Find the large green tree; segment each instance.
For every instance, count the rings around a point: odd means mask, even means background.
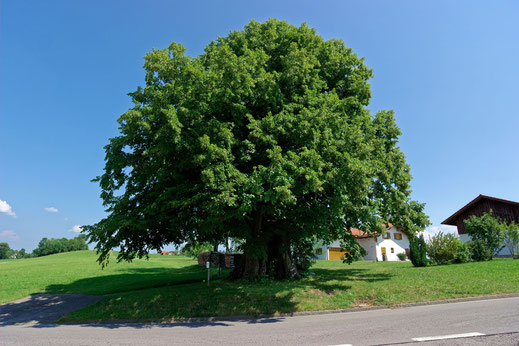
[[[101,263],[106,263],[112,247],[120,247],[119,260],[140,257],[169,243],[199,242],[222,243],[229,237],[244,240],[244,254],[234,273],[235,277],[252,277],[259,274],[269,274],[281,279],[298,275],[296,259],[317,239],[328,241],[343,239],[346,245],[354,241],[347,229],[357,227],[372,232],[382,232],[384,223],[391,222],[403,227],[411,234],[428,223],[421,204],[410,199],[410,172],[404,155],[396,145],[400,134],[392,111],[382,111],[372,116],[367,108],[371,95],[369,80],[373,73],[354,52],[338,39],[325,40],[305,24],[297,27],[275,19],[261,23],[251,21],[242,31],[235,31],[208,44],[203,54],[197,57],[186,56],[183,45],[173,43],[166,49],[154,50],[145,56],[146,85],[130,94],[135,106],[119,118],[120,135],[111,139],[106,148],[106,163],[103,175],[96,178],[102,190],[101,196],[108,216],[96,224],[83,227],[92,242],[96,241]]]

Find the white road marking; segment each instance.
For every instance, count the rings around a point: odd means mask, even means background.
[[[331,346],[354,346],[351,344],[340,344],[338,345],[328,345]]]
[[[448,339],[459,338],[472,337],[477,336],[481,336],[485,335],[485,334],[477,332],[471,332],[473,333],[454,334],[441,336],[423,337],[416,338],[412,338],[413,341],[430,341]]]

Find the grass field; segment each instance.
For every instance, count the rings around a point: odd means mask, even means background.
[[[207,276],[207,270],[196,265],[195,261],[191,258],[156,255],[150,255],[150,260],[135,260],[130,263],[112,261],[103,271],[96,261],[97,256],[94,251],[78,251],[35,258],[12,260],[7,260],[0,264],[0,304],[18,299],[35,293],[81,293],[95,295],[101,295],[138,290],[143,288],[158,287],[186,282],[201,281]]]
[[[301,280],[277,282],[268,280],[254,283],[221,280],[213,281],[209,288],[202,282],[206,274],[205,269],[195,266],[195,262],[188,258],[165,256],[152,256],[149,261],[141,260],[130,263],[111,264],[102,272],[95,262],[95,253],[87,251],[50,256],[36,259],[13,261],[0,265],[0,300],[6,302],[32,293],[45,292],[74,292],[92,294],[108,294],[107,298],[91,306],[65,317],[62,321],[132,319],[163,319],[204,316],[251,315],[304,311],[337,309],[361,306],[386,305],[472,296],[519,292],[519,260],[501,259],[486,262],[416,268],[408,262],[358,262],[352,265],[343,264],[339,261],[319,261],[312,268],[313,275]]]

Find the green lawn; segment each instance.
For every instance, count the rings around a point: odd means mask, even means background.
[[[336,261],[319,261],[312,268],[313,275],[303,279],[279,282],[271,281],[252,283],[221,280],[213,281],[209,289],[203,281],[206,275],[205,268],[198,267],[192,259],[172,256],[151,256],[150,261],[140,260],[130,263],[111,263],[103,272],[95,262],[95,253],[85,251],[50,256],[34,259],[10,261],[0,265],[0,301],[7,302],[33,293],[50,292],[74,292],[98,295],[107,294],[107,298],[91,306],[65,317],[62,321],[130,319],[165,319],[191,317],[268,314],[301,311],[340,309],[361,306],[386,305],[472,296],[519,292],[519,260],[501,259],[486,262],[416,268],[408,262],[359,262],[349,265]]]
[[[184,282],[202,281],[207,274],[206,269],[199,267],[193,259],[184,257],[154,255],[150,255],[150,260],[135,260],[130,263],[112,261],[103,271],[96,261],[97,256],[94,251],[77,251],[35,258],[11,260],[0,262],[0,304],[18,299],[35,293],[81,293],[95,295],[101,295],[169,285]]]
[[[149,289],[139,291],[114,294],[107,299],[87,308],[67,316],[63,321],[88,320],[179,318],[201,316],[255,315],[260,314],[288,313],[298,311],[325,310],[377,305],[386,305],[473,296],[519,292],[519,261],[508,259],[498,259],[488,262],[484,262],[420,268],[415,268],[408,262],[360,262],[350,265],[337,261],[321,261],[316,263],[312,270],[314,275],[301,280],[280,282],[254,283],[256,284],[229,282],[224,280],[216,282],[209,288],[200,283]]]

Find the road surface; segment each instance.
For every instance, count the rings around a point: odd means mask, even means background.
[[[209,344],[230,345],[367,345],[419,343],[425,345],[519,345],[519,297],[410,307],[406,308],[289,317],[267,318],[255,320],[193,322],[189,323],[77,325],[8,325],[0,326],[0,345],[164,345],[171,344],[192,345]]]

